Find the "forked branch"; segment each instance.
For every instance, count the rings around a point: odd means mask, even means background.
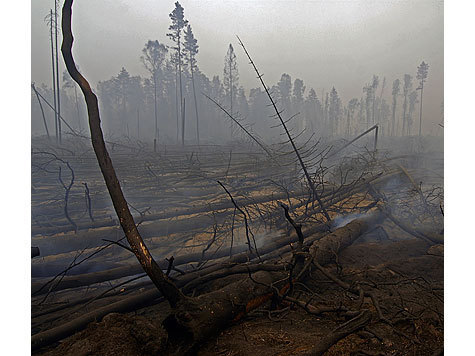
[[[246,235],[248,248],[249,248],[249,252],[252,253],[252,250],[250,238],[250,230],[246,213],[239,207],[231,194],[223,184],[219,181],[217,181],[225,191],[227,193],[236,209],[243,215],[245,226]],[[257,248],[257,246],[254,237],[253,240],[254,246],[257,256],[260,258]]]

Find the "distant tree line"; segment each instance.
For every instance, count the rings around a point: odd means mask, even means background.
[[[224,60],[222,81],[218,74],[209,79],[200,69],[197,59],[199,47],[190,23],[184,16],[184,9],[178,1],[169,16],[171,23],[167,35],[170,45],[151,39],[145,43],[141,54],[136,54],[149,76],[131,75],[124,66],[114,77],[98,82],[97,90],[104,130],[109,137],[122,137],[159,142],[185,144],[198,144],[213,141],[226,141],[244,138],[238,127],[230,122],[217,106],[205,98],[205,94],[227,107],[232,115],[242,120],[249,127],[263,138],[272,139],[279,135],[279,129],[271,130],[276,124],[268,105],[268,99],[261,88],[251,88],[246,96],[246,90],[239,84],[239,74],[233,45],[229,44]],[[415,134],[416,110],[419,102],[419,135],[422,129],[422,98],[424,86],[428,75],[428,65],[422,61],[417,71],[418,88],[414,89],[413,76],[408,73],[392,82],[391,101],[383,97],[386,84],[386,77],[381,81],[376,74],[363,86],[360,98],[351,98],[347,103],[343,103],[335,86],[327,92],[322,91],[319,96],[314,88],[307,89],[302,79],[297,78],[293,81],[289,74],[282,74],[280,80],[269,89],[287,118],[295,114],[291,122],[295,133],[315,134],[319,137],[350,137],[378,123],[381,134],[391,136],[407,136]],[[62,86],[53,90],[44,84],[36,87],[39,93],[52,102],[53,98],[61,97],[61,114],[78,132],[87,129],[85,106],[78,96],[76,87],[67,74],[63,73]],[[32,116],[38,118],[33,120],[32,132],[45,132],[37,96],[32,92]],[[55,115],[53,110],[45,110],[51,116]]]

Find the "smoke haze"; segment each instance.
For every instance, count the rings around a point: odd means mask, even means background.
[[[185,0],[180,2],[185,10],[185,18],[189,20],[199,44],[198,66],[210,79],[215,75],[223,76],[224,57],[229,43],[233,44],[236,51],[240,80],[248,95],[250,89],[260,86],[234,35],[241,37],[270,86],[278,81],[282,73],[289,73],[293,79],[302,78],[307,89],[314,88],[318,96],[335,86],[345,104],[353,97],[363,97],[362,87],[371,81],[373,73],[386,78],[385,96],[389,102],[392,82],[408,73],[415,78],[417,67],[423,60],[429,64],[429,74],[424,90],[424,116],[423,129],[426,134],[441,133],[438,125],[442,120],[441,106],[443,99],[443,2],[435,0],[389,1],[356,0],[352,1],[327,0],[323,1],[193,1]],[[82,0],[73,4],[73,32],[75,36],[74,55],[81,69],[95,87],[99,81],[109,79],[124,67],[133,75],[148,76],[139,59],[143,47],[147,40],[152,39],[168,45],[172,44],[166,36],[170,24],[169,13],[174,9],[174,1],[116,1],[106,0],[102,1]],[[32,81],[49,85],[51,81],[49,29],[44,19],[54,5],[52,1],[33,1],[31,5],[32,57]]]

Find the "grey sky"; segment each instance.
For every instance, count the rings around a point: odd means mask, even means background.
[[[320,97],[322,89],[328,91],[335,85],[345,103],[353,97],[362,97],[362,86],[370,81],[373,73],[386,78],[385,96],[389,96],[393,80],[407,73],[415,76],[418,64],[423,60],[430,64],[429,76],[424,93],[425,132],[431,132],[441,120],[441,105],[443,98],[443,2],[436,0],[412,0],[408,1],[384,0],[352,0],[288,1],[182,0],[181,3],[199,44],[198,65],[209,78],[218,73],[222,79],[225,53],[230,42],[236,49],[241,84],[248,90],[259,85],[236,40],[236,33],[243,40],[269,85],[276,83],[284,72],[304,80],[308,92],[312,86]],[[74,53],[81,70],[94,85],[117,74],[123,65],[131,74],[147,75],[139,60],[143,46],[148,39],[156,39],[166,44],[171,44],[166,36],[170,21],[168,15],[174,8],[173,0],[75,0],[73,7],[73,31],[75,35]],[[38,83],[51,83],[50,62],[49,31],[44,19],[55,0],[33,0],[32,5],[32,80]]]

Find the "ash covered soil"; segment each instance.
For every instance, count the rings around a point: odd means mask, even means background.
[[[382,312],[392,325],[379,321],[374,306],[369,298],[365,298],[363,307],[373,312],[372,321],[364,331],[349,335],[331,347],[324,355],[432,355],[443,346],[443,252],[439,249],[429,248],[426,242],[404,236],[404,240],[393,240],[375,241],[381,237],[373,235],[367,236],[342,252],[337,265],[330,268],[348,283],[360,283],[371,287],[377,294]],[[252,312],[242,321],[232,324],[198,351],[200,356],[215,355],[303,355],[310,351],[316,342],[348,319],[337,312],[325,313],[319,316],[311,315],[301,308],[285,303],[272,307],[269,303]],[[108,314],[100,323],[91,323],[85,330],[36,355],[156,355],[167,338],[160,324],[170,310],[166,302],[126,314]],[[358,298],[347,293],[319,273],[315,271],[305,286],[298,287],[303,299],[309,300],[311,295],[311,304],[315,306],[332,306],[343,305],[350,308],[359,304]],[[385,229],[391,231],[391,225]],[[227,277],[233,280],[237,277]]]

